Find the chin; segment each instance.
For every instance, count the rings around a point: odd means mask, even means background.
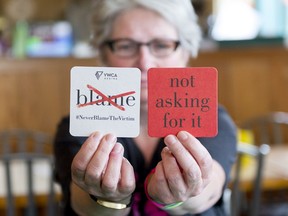
[[[148,110],[148,102],[146,99],[145,101],[141,101],[140,107],[140,111],[143,112],[147,112]]]

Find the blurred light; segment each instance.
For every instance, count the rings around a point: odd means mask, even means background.
[[[261,24],[259,15],[257,11],[250,5],[246,2],[239,0],[225,0],[227,1],[222,1],[218,11],[215,18],[215,22],[212,28],[211,34],[212,38],[219,41],[226,40],[247,40],[256,38],[259,32]]]

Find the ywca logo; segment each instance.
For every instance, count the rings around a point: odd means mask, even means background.
[[[101,76],[104,80],[117,80],[117,74],[112,72],[105,72],[105,73],[102,71],[97,71],[95,74],[95,75],[98,81],[99,79],[100,81]]]
[[[95,75],[97,79],[98,81],[103,74],[103,71],[97,71],[95,74]]]

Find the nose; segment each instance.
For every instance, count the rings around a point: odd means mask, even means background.
[[[155,62],[155,58],[151,53],[148,46],[140,46],[138,56],[137,67],[143,72],[147,72],[149,68],[154,67],[156,66]]]

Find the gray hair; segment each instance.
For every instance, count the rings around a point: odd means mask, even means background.
[[[109,36],[111,32],[111,28],[114,20],[121,12],[137,7],[142,7],[156,12],[159,14],[176,28],[179,38],[180,42],[183,47],[189,51],[192,57],[196,57],[197,56],[202,36],[200,27],[197,21],[198,18],[196,14],[192,5],[191,0],[95,0],[92,11],[92,29],[91,42],[95,48],[99,48],[103,43]]]

